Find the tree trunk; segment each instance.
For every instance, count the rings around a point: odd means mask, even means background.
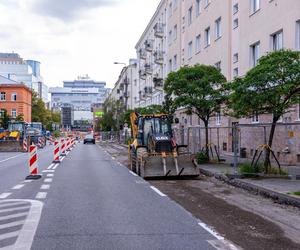
[[[275,117],[273,119],[272,127],[271,125],[271,130],[269,136],[268,144],[269,148],[266,149],[266,153],[264,162],[265,172],[266,173],[268,173],[269,169],[270,164],[271,166],[270,159],[271,152],[270,149],[271,151],[274,136],[276,127],[276,124],[279,118]]]
[[[208,121],[206,120],[204,121],[205,127],[205,140],[206,144],[205,146],[206,154],[208,158],[209,161],[209,136]]]

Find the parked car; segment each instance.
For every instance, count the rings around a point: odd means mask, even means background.
[[[84,142],[84,144],[91,143],[95,144],[95,139],[93,135],[94,134],[89,134],[85,136],[83,144]]]

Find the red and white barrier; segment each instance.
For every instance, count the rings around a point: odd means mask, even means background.
[[[54,159],[53,163],[60,163],[60,146],[59,141],[55,141],[54,144],[54,152],[53,150],[54,154]]]
[[[23,140],[23,150],[26,152],[28,152],[28,145],[27,140],[25,137]]]
[[[42,137],[39,137],[38,140],[38,147],[41,148],[43,147],[43,144]]]
[[[69,151],[70,151],[71,142],[70,138],[67,138],[67,143],[66,150]]]
[[[65,139],[62,138],[61,141],[61,156],[66,156],[66,152],[65,149],[66,151],[65,144],[66,146],[65,142]]]
[[[41,175],[38,175],[38,159],[37,150],[37,146],[33,144],[34,145],[30,145],[29,150],[30,157],[29,162],[29,169],[30,175],[25,178],[27,179],[37,179],[41,178]]]

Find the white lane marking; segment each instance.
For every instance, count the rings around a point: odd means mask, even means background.
[[[42,185],[40,189],[45,190],[46,190],[50,189],[50,185],[45,184],[43,185]]]
[[[47,174],[47,177],[54,177],[54,174]]]
[[[212,229],[207,225],[205,223],[199,222],[198,225],[200,226],[215,237],[216,238],[219,240],[224,240],[224,237],[223,237],[218,233]]]
[[[47,192],[38,192],[36,196],[36,199],[45,199],[47,195]]]
[[[56,169],[59,165],[60,164],[56,164],[53,168],[53,170],[57,170]]]
[[[0,240],[3,240],[8,238],[17,237],[19,233],[19,231],[15,231],[15,232],[8,233],[0,235]]]
[[[4,212],[11,212],[20,210],[29,209],[30,207],[30,205],[25,204],[22,206],[20,206],[12,208],[5,209],[1,209],[1,213]]]
[[[65,158],[65,157],[64,155],[61,159],[62,162]]]
[[[50,169],[56,164],[53,163],[46,169]]]
[[[11,189],[15,190],[18,190],[24,187],[26,185],[24,184],[20,184],[15,186]]]
[[[45,170],[41,172],[48,173],[54,173],[56,171],[54,170]]]
[[[2,208],[9,207],[17,205],[23,205],[19,202],[13,202],[9,203],[0,203],[0,210]]]
[[[50,183],[54,180],[51,178],[46,178],[44,181],[44,182],[49,183]]]
[[[31,202],[31,208],[28,214],[27,219],[24,224],[16,242],[13,249],[18,250],[30,250],[32,245],[33,241],[40,219],[42,211],[43,205],[43,203],[39,201],[29,200],[23,200],[26,201]]]
[[[30,183],[34,180],[25,180],[24,183]]]
[[[6,228],[13,227],[21,225],[23,225],[24,221],[16,221],[18,222],[13,222],[5,224],[0,225],[0,229],[5,229]]]
[[[131,171],[129,171],[130,175],[131,173],[132,175],[137,177],[138,175]],[[121,164],[121,166],[122,166],[122,165]]]
[[[10,196],[12,193],[4,193],[0,194],[0,199],[4,199]]]
[[[26,212],[22,213],[18,213],[10,215],[5,216],[1,216],[0,219],[0,220],[4,220],[13,219],[15,218],[27,216],[28,213]]]
[[[0,161],[0,163],[2,163],[8,161],[12,159],[14,159],[21,156],[21,155],[25,155],[23,154],[24,153],[20,154],[14,156]]]
[[[66,156],[68,155],[70,151],[67,151]]]
[[[164,197],[168,196],[166,195],[159,190],[153,186],[150,186],[150,188],[161,196]]]

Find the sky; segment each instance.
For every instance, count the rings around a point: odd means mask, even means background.
[[[114,65],[115,61],[128,64],[130,58],[136,58],[135,46],[159,4],[160,0],[0,0],[0,52],[14,52],[19,54],[24,60],[33,59],[41,62],[41,73],[44,78],[44,82],[50,87],[61,86],[64,80],[73,80],[80,76],[88,74],[93,80],[106,81],[108,87],[113,87],[124,65]]]

